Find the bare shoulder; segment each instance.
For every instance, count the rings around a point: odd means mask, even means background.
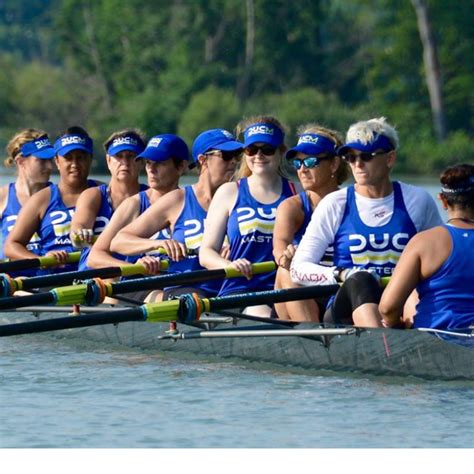
[[[300,196],[298,194],[287,198],[280,203],[277,209],[277,212],[280,213],[284,212],[285,213],[289,213],[294,212],[300,210],[302,205]]]
[[[238,186],[236,182],[228,182],[230,183],[225,183],[220,186],[216,191],[213,197],[217,197],[219,199],[223,198],[228,199],[236,196],[238,191]]]
[[[98,187],[94,186],[95,187],[88,188],[84,190],[81,194],[80,198],[84,200],[91,201],[97,199],[100,195],[100,190]]]

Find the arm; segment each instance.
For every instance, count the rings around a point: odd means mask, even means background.
[[[119,266],[124,265],[124,261],[114,258],[110,250],[110,245],[115,235],[123,228],[136,219],[139,215],[140,204],[138,195],[134,195],[123,201],[114,213],[109,223],[91,248],[89,256],[87,261],[87,265],[93,268],[98,268],[110,266]]]
[[[93,231],[95,222],[101,203],[101,195],[99,189],[96,187],[92,187],[82,192],[77,201],[75,211],[71,223],[71,228],[70,235],[71,241],[75,247],[86,247],[92,245]]]
[[[236,202],[238,190],[236,183],[227,183],[218,188],[211,202],[205,224],[205,228],[203,238],[199,252],[199,260],[201,265],[209,269],[214,269],[225,268],[231,264],[230,260],[222,257],[220,253],[226,233],[229,215]]]
[[[49,188],[45,188],[32,196],[22,208],[15,223],[15,224],[6,241],[4,250],[6,256],[14,260],[32,258],[36,258],[39,256],[27,250],[27,245],[36,231],[38,230],[49,200],[50,194]]]
[[[185,257],[186,250],[184,245],[173,240],[157,240],[150,238],[159,231],[168,227],[172,227],[183,207],[184,203],[184,190],[179,189],[166,194],[159,199],[148,209],[134,221],[122,229],[112,240],[110,246],[110,250],[125,255],[140,255],[163,247],[174,261]]]
[[[384,291],[379,306],[379,310],[386,326],[392,327],[400,325],[404,304],[421,279],[421,264],[420,247],[424,245],[422,233],[414,236],[404,249],[387,286]]]
[[[8,189],[8,185],[7,185],[0,188],[0,221],[2,217],[7,204]]]
[[[304,218],[304,214],[301,205],[301,200],[299,196],[293,196],[283,201],[277,208],[275,222],[273,237],[273,255],[278,265],[288,270],[296,250],[296,246],[292,244],[295,234],[303,224]]]

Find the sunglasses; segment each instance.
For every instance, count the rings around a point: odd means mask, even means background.
[[[276,152],[277,148],[270,145],[264,145],[260,146],[254,145],[250,145],[244,148],[244,150],[245,154],[249,156],[253,156],[257,154],[260,150],[262,154],[263,154],[267,156],[273,156]]]
[[[238,161],[241,159],[241,150],[233,151],[228,151],[215,150],[207,152],[206,151],[205,155],[214,155],[218,156],[222,159],[227,162],[232,160],[234,159]]]
[[[324,156],[318,157],[314,156],[312,157],[307,157],[303,159],[293,159],[292,162],[293,167],[297,170],[299,170],[304,164],[304,167],[309,169],[314,168],[319,166],[322,160],[326,160],[332,158],[332,156]]]
[[[352,164],[356,162],[357,158],[360,158],[362,161],[367,162],[371,161],[374,158],[379,155],[388,154],[391,150],[387,150],[389,151],[382,151],[369,153],[367,152],[360,152],[362,153],[356,155],[354,154],[346,154],[341,157],[347,162]]]

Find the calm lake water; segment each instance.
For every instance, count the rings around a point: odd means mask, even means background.
[[[182,356],[147,352],[96,344],[81,340],[65,340],[46,335],[0,339],[0,448],[22,448],[81,447],[100,448],[227,447],[311,447],[315,448],[426,447],[436,448],[473,447],[474,434],[472,424],[474,383],[425,382],[415,379],[373,378],[275,370],[264,366],[190,359]],[[434,195],[437,191],[437,185],[432,181],[426,184]],[[4,324],[9,316],[2,315],[0,319]]]

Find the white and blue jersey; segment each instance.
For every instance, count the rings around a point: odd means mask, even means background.
[[[250,193],[247,177],[237,182],[238,188],[237,202],[229,215],[227,226],[227,235],[230,245],[230,260],[233,261],[242,257],[253,263],[273,261],[273,233],[277,207],[285,199],[296,194],[293,184],[286,179],[282,177],[282,191],[280,196],[275,202],[268,204],[258,202]],[[269,272],[264,274],[256,275],[249,281],[239,278],[225,280],[218,295],[225,295],[245,291],[260,291],[274,289],[275,272]]]
[[[414,320],[414,328],[456,329],[467,328],[474,323],[474,286],[471,279],[474,274],[474,229],[465,229],[444,225],[451,237],[452,243],[452,251],[448,258],[432,276],[419,283],[417,289],[420,300],[416,308],[416,314]]]
[[[341,224],[335,235],[334,246],[334,265],[344,268],[359,267],[375,269],[380,276],[390,276],[404,248],[408,242],[417,232],[416,228],[405,206],[399,183],[393,181],[394,201],[394,209],[390,220],[384,225],[373,227],[364,223],[360,217],[355,200],[355,190],[353,185],[347,188],[347,201]]]

